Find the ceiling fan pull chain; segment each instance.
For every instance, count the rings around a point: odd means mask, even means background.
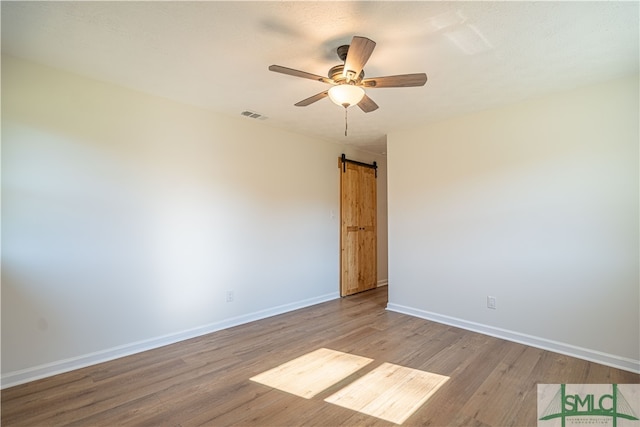
[[[347,117],[347,108],[345,105],[345,138],[347,135],[348,124]]]

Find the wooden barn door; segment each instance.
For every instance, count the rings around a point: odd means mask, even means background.
[[[376,172],[375,165],[369,165],[347,160],[343,157],[339,159],[341,181],[341,296],[350,295],[377,287],[377,232],[376,199]]]

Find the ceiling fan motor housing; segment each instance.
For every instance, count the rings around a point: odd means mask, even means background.
[[[328,77],[333,80],[338,84],[346,83],[346,78],[343,74],[344,66],[342,63],[341,65],[337,65],[331,68],[328,73]],[[365,74],[363,69],[357,79],[350,79],[354,84],[358,84],[361,82]]]

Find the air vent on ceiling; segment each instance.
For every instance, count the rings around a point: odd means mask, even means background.
[[[247,110],[241,113],[241,115],[250,118],[262,120],[267,120],[265,119],[269,118],[259,113]]]

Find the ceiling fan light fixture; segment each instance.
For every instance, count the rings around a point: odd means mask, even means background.
[[[347,107],[358,104],[361,101],[365,94],[365,90],[361,87],[350,84],[342,84],[331,87],[328,91],[328,94],[332,102],[340,106]]]

